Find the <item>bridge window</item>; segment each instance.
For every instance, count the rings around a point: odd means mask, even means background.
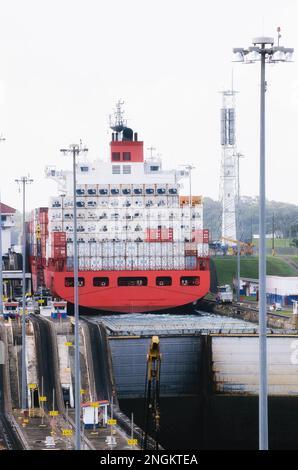
[[[120,152],[112,152],[112,161],[120,161]]]
[[[184,276],[180,278],[180,285],[183,286],[199,286],[200,284],[200,278],[197,276]]]
[[[156,285],[159,286],[171,286],[172,284],[172,278],[168,276],[165,276],[161,277],[156,277]]]
[[[123,174],[131,174],[131,166],[129,165],[123,165]]]
[[[65,280],[65,287],[74,287],[74,278],[72,277],[66,277]],[[78,280],[78,287],[84,287],[85,283],[85,279],[83,277],[79,277]]]
[[[131,159],[131,152],[123,152],[123,161],[130,161]]]
[[[112,168],[112,174],[120,174],[120,165],[113,165]]]
[[[148,279],[145,277],[119,277],[118,280],[118,286],[147,286],[148,282]]]
[[[82,166],[81,168],[81,172],[88,172],[89,171],[89,167],[87,166]]]
[[[93,286],[98,287],[105,287],[109,286],[109,278],[107,277],[94,277],[93,280]]]

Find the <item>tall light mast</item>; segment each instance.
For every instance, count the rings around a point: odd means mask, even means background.
[[[236,243],[228,240],[236,240],[236,207],[237,181],[237,168],[236,153],[235,130],[235,96],[236,92],[232,90],[222,91],[223,101],[223,106],[221,110],[221,140],[222,154],[221,163],[220,186],[220,196],[222,204],[222,237],[224,244],[233,245]]]

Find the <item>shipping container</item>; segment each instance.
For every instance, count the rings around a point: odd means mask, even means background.
[[[51,232],[51,239],[52,245],[59,246],[65,246],[66,242],[66,233],[64,232]]]
[[[73,257],[67,257],[66,262],[66,270],[68,271],[72,271],[73,269]]]
[[[195,256],[185,256],[185,269],[196,269],[197,267],[197,257]]]
[[[110,194],[109,186],[108,184],[104,185],[100,184],[102,185],[98,185],[98,195],[101,196],[109,196]]]
[[[125,257],[115,257],[114,262],[114,269],[117,270],[125,270],[126,268],[126,262]]]
[[[90,268],[91,270],[95,270],[99,269],[97,267],[97,261],[95,257],[91,257],[90,260]]]
[[[51,251],[51,256],[52,258],[57,259],[66,258],[66,249],[65,247],[57,246],[52,246]]]

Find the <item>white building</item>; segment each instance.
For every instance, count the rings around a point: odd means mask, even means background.
[[[8,250],[11,246],[11,229],[15,226],[14,215],[16,211],[15,209],[5,204],[1,203],[1,212],[2,234],[2,253],[4,254],[8,253]]]

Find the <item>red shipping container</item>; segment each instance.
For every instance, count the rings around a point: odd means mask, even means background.
[[[52,232],[52,246],[66,246],[66,233],[64,232]]]
[[[203,232],[203,243],[209,243],[209,231],[208,229],[204,229]]]
[[[57,259],[66,258],[66,249],[64,247],[60,247],[54,246],[56,247],[52,247],[52,258]]]

